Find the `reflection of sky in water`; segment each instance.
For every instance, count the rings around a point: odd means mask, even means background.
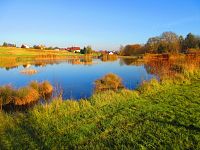
[[[102,62],[98,60],[95,60],[94,65],[86,66],[88,65],[73,65],[66,62],[61,62],[60,64],[48,65],[44,67],[38,67],[32,66],[29,68],[39,71],[38,73],[30,76],[28,75],[24,75],[19,72],[25,69],[21,66],[7,71],[6,69],[0,69],[0,85],[11,84],[15,87],[25,86],[31,81],[35,80],[40,81],[48,80],[54,85],[59,84],[64,91],[63,98],[74,98],[78,99],[81,98],[88,97],[92,94],[93,84],[96,79],[100,78],[106,74],[111,72],[117,74],[122,78],[124,83],[127,88],[132,89],[136,88],[140,84],[142,80],[147,80],[153,77],[152,75],[148,74],[143,66],[134,66],[120,65],[119,61],[111,62]]]

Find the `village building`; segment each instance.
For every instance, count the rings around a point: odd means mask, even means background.
[[[113,55],[114,53],[113,52],[109,52],[109,55]]]
[[[67,51],[72,52],[80,53],[81,49],[80,47],[69,47],[68,46]]]

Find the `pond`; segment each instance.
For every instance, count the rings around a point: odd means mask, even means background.
[[[0,67],[0,86],[10,84],[14,87],[17,88],[28,85],[30,81],[36,81],[40,82],[46,80],[48,80],[55,88],[56,86],[58,90],[63,89],[63,99],[76,99],[87,98],[91,96],[93,92],[94,82],[95,80],[100,78],[108,73],[112,73],[116,74],[121,77],[126,88],[130,89],[134,89],[140,85],[143,80],[148,80],[156,76],[150,74],[146,71],[145,67],[142,63],[138,64],[131,60],[118,59],[114,61],[102,61],[99,59],[93,59],[92,62],[85,62],[80,59],[68,59],[70,60],[48,61],[44,60],[39,62],[23,64],[11,67]]]

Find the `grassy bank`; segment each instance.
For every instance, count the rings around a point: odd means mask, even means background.
[[[8,47],[0,47],[0,57],[27,57],[44,56],[49,56],[47,55],[52,56],[50,55],[59,56],[71,56],[78,55],[78,54],[65,51],[59,51],[51,50],[47,50],[31,49],[16,48]]]
[[[0,113],[0,149],[65,149],[106,149],[110,148],[119,149],[127,149],[125,148],[136,149],[199,149],[200,147],[200,95],[199,91],[200,87],[200,74],[197,72],[184,81],[180,81],[175,83],[171,80],[159,82],[154,80],[148,83],[144,83],[137,91],[123,90],[116,92],[109,91],[95,95],[88,100],[82,100],[78,102],[74,101],[70,101],[54,100],[51,104],[43,106],[38,106],[26,113],[7,114],[3,112]]]
[[[89,55],[85,55],[78,53],[69,52],[64,50],[58,51],[53,50],[49,50],[29,49],[16,48],[8,47],[0,47],[0,68],[4,68],[8,69],[23,65],[23,66],[30,65],[43,65],[44,63],[49,64],[55,63],[58,61],[71,60],[73,61],[74,59],[77,63],[81,63],[79,62],[77,60],[83,59],[85,63],[82,63],[83,64],[91,64],[93,58],[97,57],[97,55],[96,53]]]

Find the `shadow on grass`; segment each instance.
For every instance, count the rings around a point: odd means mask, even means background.
[[[170,125],[181,128],[182,127],[188,130],[190,130],[200,132],[200,128],[198,127],[193,126],[195,125],[190,125],[188,126],[181,124],[175,120],[171,121],[172,122],[166,121],[157,120],[153,119],[155,120],[150,120],[150,121],[158,123]]]

